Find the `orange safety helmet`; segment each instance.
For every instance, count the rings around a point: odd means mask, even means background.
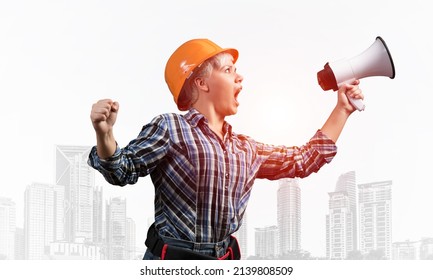
[[[238,57],[238,50],[231,48],[222,48],[208,39],[194,39],[186,42],[176,49],[167,62],[165,70],[165,80],[173,96],[175,102],[177,105],[178,98],[185,81],[190,77],[196,67],[201,65],[206,60],[222,52],[227,52],[232,55],[235,63]]]

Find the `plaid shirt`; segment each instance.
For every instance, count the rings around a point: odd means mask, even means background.
[[[155,187],[155,225],[161,235],[199,243],[211,243],[221,241],[240,227],[255,178],[266,178],[272,180],[288,177],[305,177],[313,172],[317,172],[325,163],[329,163],[336,154],[336,144],[319,130],[306,145],[298,147],[272,146],[257,142],[250,137],[234,133],[228,123],[224,124],[224,136],[223,141],[210,129],[206,118],[195,109],[191,109],[186,115],[166,114],[155,117],[149,124],[145,125],[139,135],[123,149],[117,147],[114,156],[104,160],[98,158],[94,146],[89,157],[89,165],[100,171],[109,183],[122,186],[136,183],[139,177],[150,175]]]

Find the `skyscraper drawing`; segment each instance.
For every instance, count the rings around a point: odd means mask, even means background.
[[[119,260],[127,259],[126,252],[126,247],[127,243],[126,239],[127,233],[126,203],[125,199],[123,199],[116,197],[118,198],[111,198],[106,207],[106,239],[107,257],[108,259]]]
[[[433,238],[423,238],[421,239],[420,250],[420,259],[427,259],[432,260],[433,258]]]
[[[412,260],[419,259],[419,245],[420,241],[412,241],[406,240],[408,241],[398,242],[394,242],[392,245],[392,258],[395,260]]]
[[[88,155],[90,151],[90,147],[80,146],[56,146],[56,157],[55,184],[65,186],[65,241],[74,242],[78,240],[94,241],[94,237],[93,232],[95,228],[94,221],[94,202],[95,172],[87,163]]]
[[[357,241],[358,237],[357,216],[356,191],[356,175],[354,171],[350,171],[341,175],[338,179],[336,186],[335,191],[329,193],[329,213],[326,217],[326,254],[328,259],[345,259],[349,252],[357,250],[358,245]]]
[[[16,213],[15,204],[12,200],[8,198],[0,197],[0,259],[15,259],[15,241],[16,219]]]
[[[395,260],[427,260],[425,259],[432,260],[433,258],[433,238],[428,238],[424,237],[419,240],[413,241],[408,240],[399,242],[392,242],[392,259]]]
[[[277,193],[277,216],[279,243],[278,241],[279,254],[283,255],[288,252],[293,251],[297,251],[301,249],[301,192],[298,179],[281,179],[279,182],[279,187]]]
[[[348,251],[348,246],[347,241],[349,234],[348,235],[351,214],[349,208],[349,200],[347,194],[344,192],[329,192],[329,213],[326,217],[326,253],[328,259],[346,259]]]
[[[346,192],[348,199],[348,206],[350,214],[349,215],[350,222],[348,223],[347,242],[347,252],[358,250],[358,234],[357,211],[357,199],[356,192],[357,194],[356,183],[356,175],[355,171],[349,171],[349,172],[342,174],[338,179],[336,187],[336,192],[343,191],[341,192]]]
[[[369,254],[373,251],[377,252],[387,259],[391,259],[392,241],[392,203],[392,194],[391,189],[392,185],[392,181],[383,181],[358,185],[359,191],[359,208],[360,230],[360,250],[362,254]]]
[[[104,230],[103,229],[103,205],[104,207],[103,198],[103,194],[102,187],[95,187],[93,193],[93,226],[92,224],[93,230],[92,228],[93,234],[93,243],[95,244],[99,244],[103,243]]]
[[[15,260],[24,260],[25,258],[25,242],[24,229],[19,227],[16,227],[15,234]]]
[[[255,228],[255,256],[266,259],[273,259],[279,255],[278,244],[278,230],[277,226],[268,226],[270,227]]]
[[[126,240],[125,249],[126,253],[125,258],[130,260],[135,259],[141,259],[142,258],[144,253],[140,252],[139,257],[137,258],[136,241],[136,226],[134,220],[130,218],[126,218]]]
[[[50,243],[64,239],[65,235],[64,228],[64,220],[65,216],[63,204],[65,192],[63,186],[34,183],[27,187],[25,193],[25,210],[24,225],[25,247],[25,258],[32,260],[45,259],[49,252]]]

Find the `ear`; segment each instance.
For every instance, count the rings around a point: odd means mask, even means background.
[[[202,77],[199,77],[194,80],[194,82],[196,87],[201,91],[205,91],[205,92],[209,91],[209,89],[206,79]]]

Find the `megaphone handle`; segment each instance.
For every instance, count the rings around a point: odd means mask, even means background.
[[[356,99],[349,97],[349,100],[352,105],[359,111],[363,111],[365,108],[365,104],[364,104],[362,99]]]

